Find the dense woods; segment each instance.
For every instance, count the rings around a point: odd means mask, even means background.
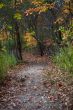
[[[10,73],[10,70],[14,70],[14,67],[17,67],[19,71],[18,65],[26,65],[26,60],[28,56],[28,63],[29,61],[31,66],[33,62],[30,61],[33,59],[34,61],[34,58],[36,62],[40,62],[40,58],[43,62],[43,58],[45,59],[46,57],[50,59],[48,60],[47,58],[46,64],[52,61],[53,64],[63,72],[67,72],[68,75],[73,75],[73,1],[71,0],[0,0],[0,85],[4,83],[5,83],[7,76],[8,78],[8,73]],[[56,109],[38,109],[41,110],[58,110]],[[66,110],[73,110],[73,108],[69,109],[63,109]],[[39,57],[39,61],[36,57],[35,56]],[[35,110],[33,109],[26,109],[29,110]],[[13,110],[17,110],[19,109],[11,109]],[[12,110],[10,109],[6,109],[7,110]],[[57,109],[60,110],[64,110],[62,109]],[[1,109],[1,110],[5,110],[5,109]],[[52,66],[51,66],[52,68],[54,67]],[[61,86],[63,85],[58,85]]]
[[[67,1],[61,0],[39,0],[40,1],[34,0],[30,0],[32,1],[26,0],[1,0],[0,3],[0,42],[0,52],[1,58],[4,54],[8,54],[9,57],[11,57],[10,62],[14,63],[13,62],[13,60],[16,59],[16,61],[15,62],[23,59],[22,56],[22,52],[28,49],[30,50],[30,46],[32,48],[37,48],[35,53],[39,54],[42,56],[45,54],[51,55],[55,54],[60,51],[60,48],[71,48],[70,45],[72,44],[73,28],[73,17],[72,19],[73,13],[73,5],[72,0],[65,0]],[[32,50],[35,51],[35,50],[36,49]],[[2,71],[4,70],[2,69],[1,69]],[[59,58],[58,60],[60,60]],[[10,65],[9,63],[8,65]],[[2,58],[1,59],[2,61]]]

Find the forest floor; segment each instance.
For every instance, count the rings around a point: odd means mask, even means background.
[[[42,57],[36,56],[31,55],[33,54],[25,54],[24,56],[24,60],[26,57],[25,63],[18,65],[13,69],[8,72],[9,74],[6,79],[4,83],[0,86],[0,110],[73,110],[73,76],[65,72],[63,72],[56,67],[52,62],[51,59],[46,56]]]

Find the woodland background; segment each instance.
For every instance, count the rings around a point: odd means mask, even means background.
[[[34,55],[40,55],[41,57],[45,55],[46,55],[54,60],[52,61],[57,64],[60,68],[70,73],[73,73],[73,1],[71,0],[0,0],[0,82],[4,81],[4,79],[7,75],[7,71],[15,65],[21,63],[19,62],[23,62],[23,57],[25,53],[31,53]],[[25,57],[24,60],[26,59]]]

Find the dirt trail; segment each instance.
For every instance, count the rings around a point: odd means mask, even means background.
[[[23,80],[25,75],[28,77],[28,81],[27,79],[25,83],[26,87],[26,93],[19,96],[19,97],[24,104],[23,103],[24,107],[22,107],[26,109],[24,110],[47,110],[49,106],[47,105],[49,105],[48,102],[49,104],[47,96],[44,94],[48,91],[44,88],[43,84],[43,80],[44,80],[43,74],[42,74],[44,70],[46,67],[46,65],[44,64],[40,65],[42,64],[34,64],[36,65],[32,65],[26,68],[27,69],[20,74],[19,73],[19,77],[22,77]]]
[[[7,89],[3,88],[5,89],[4,94],[4,95],[1,100],[3,101],[1,103],[0,106],[1,109],[0,110],[48,110],[49,108],[49,103],[47,95],[47,91],[48,93],[47,88],[46,90],[43,84],[44,78],[43,74],[44,70],[47,66],[46,64],[32,64],[28,66],[20,72],[13,77],[14,79],[12,81],[11,87],[9,84]]]
[[[67,102],[65,106],[60,98],[60,91],[57,91],[56,85],[55,85],[53,81],[52,81],[48,79],[48,83],[47,80],[47,79],[45,75],[45,72],[48,68],[49,66],[49,71],[50,73],[51,66],[47,64],[46,59],[44,62],[32,63],[31,62],[24,68],[23,64],[22,67],[23,65],[23,69],[22,69],[16,73],[11,75],[9,79],[7,79],[7,84],[1,87],[0,94],[0,110],[69,110],[66,106],[67,104]],[[60,83],[59,86],[62,86]],[[51,79],[53,80],[55,78]],[[61,95],[66,95],[64,94],[63,94]]]

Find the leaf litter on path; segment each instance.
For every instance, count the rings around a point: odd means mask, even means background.
[[[72,84],[73,78],[66,73],[62,73],[51,61],[52,60],[46,57],[46,56],[41,58],[41,57],[38,56],[34,57],[32,55],[31,60],[29,60],[30,56],[29,58],[30,54],[26,60],[26,66],[24,63],[20,65],[16,66],[16,68],[10,71],[9,74],[9,75],[5,81],[5,84],[1,86],[0,91],[0,110],[73,110],[73,97],[72,99],[73,91],[73,82]]]

